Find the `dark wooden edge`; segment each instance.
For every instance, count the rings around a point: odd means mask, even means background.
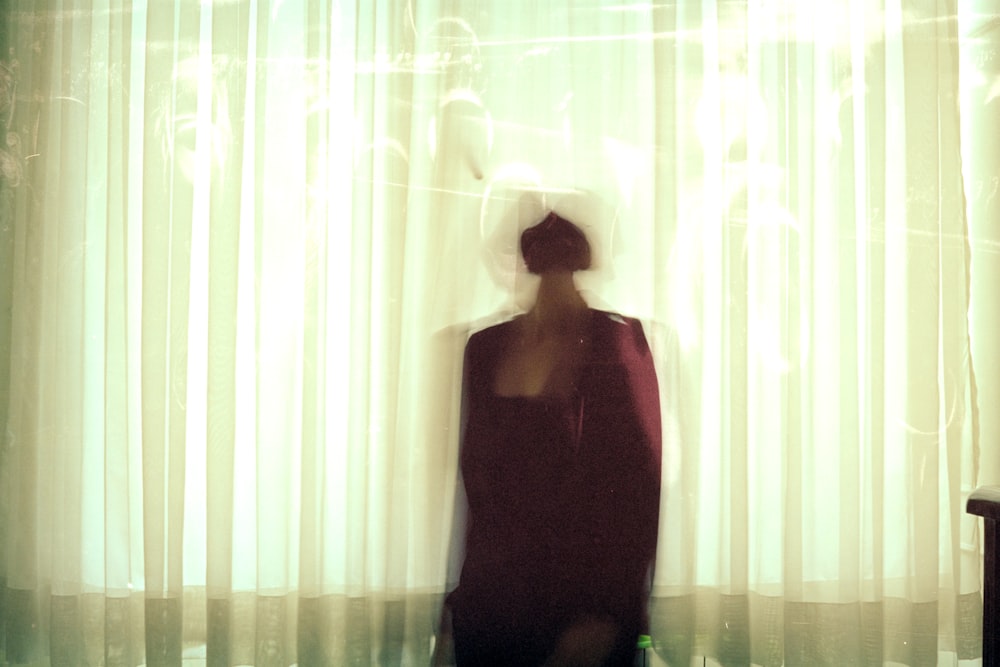
[[[998,560],[1000,560],[1000,532],[997,527],[1000,522],[1000,486],[983,486],[975,490],[969,497],[966,508],[968,513],[984,517],[983,552],[983,663],[984,667],[997,667],[1000,663],[1000,632],[996,632],[1000,619],[1000,581],[998,581]]]
[[[967,513],[978,515],[991,520],[1000,520],[1000,486],[984,486],[976,489],[969,497],[966,507]]]

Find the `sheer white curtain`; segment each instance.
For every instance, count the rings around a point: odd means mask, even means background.
[[[457,446],[457,376],[466,333],[521,306],[530,288],[514,252],[517,230],[551,205],[588,227],[602,255],[599,270],[580,279],[594,303],[644,318],[658,358],[666,426],[661,536],[652,606],[654,651],[673,665],[707,654],[724,664],[949,664],[980,655],[979,538],[963,500],[995,460],[978,444],[996,440],[998,304],[989,296],[997,284],[995,77],[988,54],[998,33],[972,3],[834,2],[435,2],[11,0],[2,75],[7,142],[0,157],[0,377],[3,660],[10,663],[176,664],[184,658],[214,664],[422,664],[429,657],[441,594],[447,586]]]

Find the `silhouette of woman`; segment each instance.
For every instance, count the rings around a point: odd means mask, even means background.
[[[523,232],[520,245],[528,270],[540,276],[536,301],[528,313],[474,334],[466,345],[463,393],[463,422],[460,466],[469,506],[464,560],[458,586],[446,599],[445,618],[450,617],[455,659],[459,666],[519,665],[632,665],[638,635],[645,631],[650,569],[655,555],[660,487],[660,417],[656,376],[641,324],[636,320],[589,308],[574,286],[573,272],[590,268],[590,247],[581,229],[552,212],[544,220]]]

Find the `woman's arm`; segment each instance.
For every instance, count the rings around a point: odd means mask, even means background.
[[[435,638],[431,663],[432,667],[449,667],[455,665],[454,647],[452,629],[452,617],[450,608],[447,603],[443,607],[439,624],[439,628]]]

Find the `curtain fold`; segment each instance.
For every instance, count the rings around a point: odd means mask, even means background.
[[[534,284],[517,255],[518,233],[552,207],[587,230],[598,268],[578,277],[589,303],[641,318],[657,360],[664,428],[663,501],[651,610],[652,651],[672,665],[705,655],[724,665],[954,664],[981,656],[979,525],[963,511],[974,485],[997,478],[995,456],[979,445],[996,439],[996,331],[996,132],[995,11],[976,3],[891,1],[622,3],[601,1],[358,3],[342,0],[61,0],[7,2],[0,68],[0,286],[0,664],[411,665],[430,660],[442,600],[460,562],[459,391],[463,347],[470,332],[525,309]]]

